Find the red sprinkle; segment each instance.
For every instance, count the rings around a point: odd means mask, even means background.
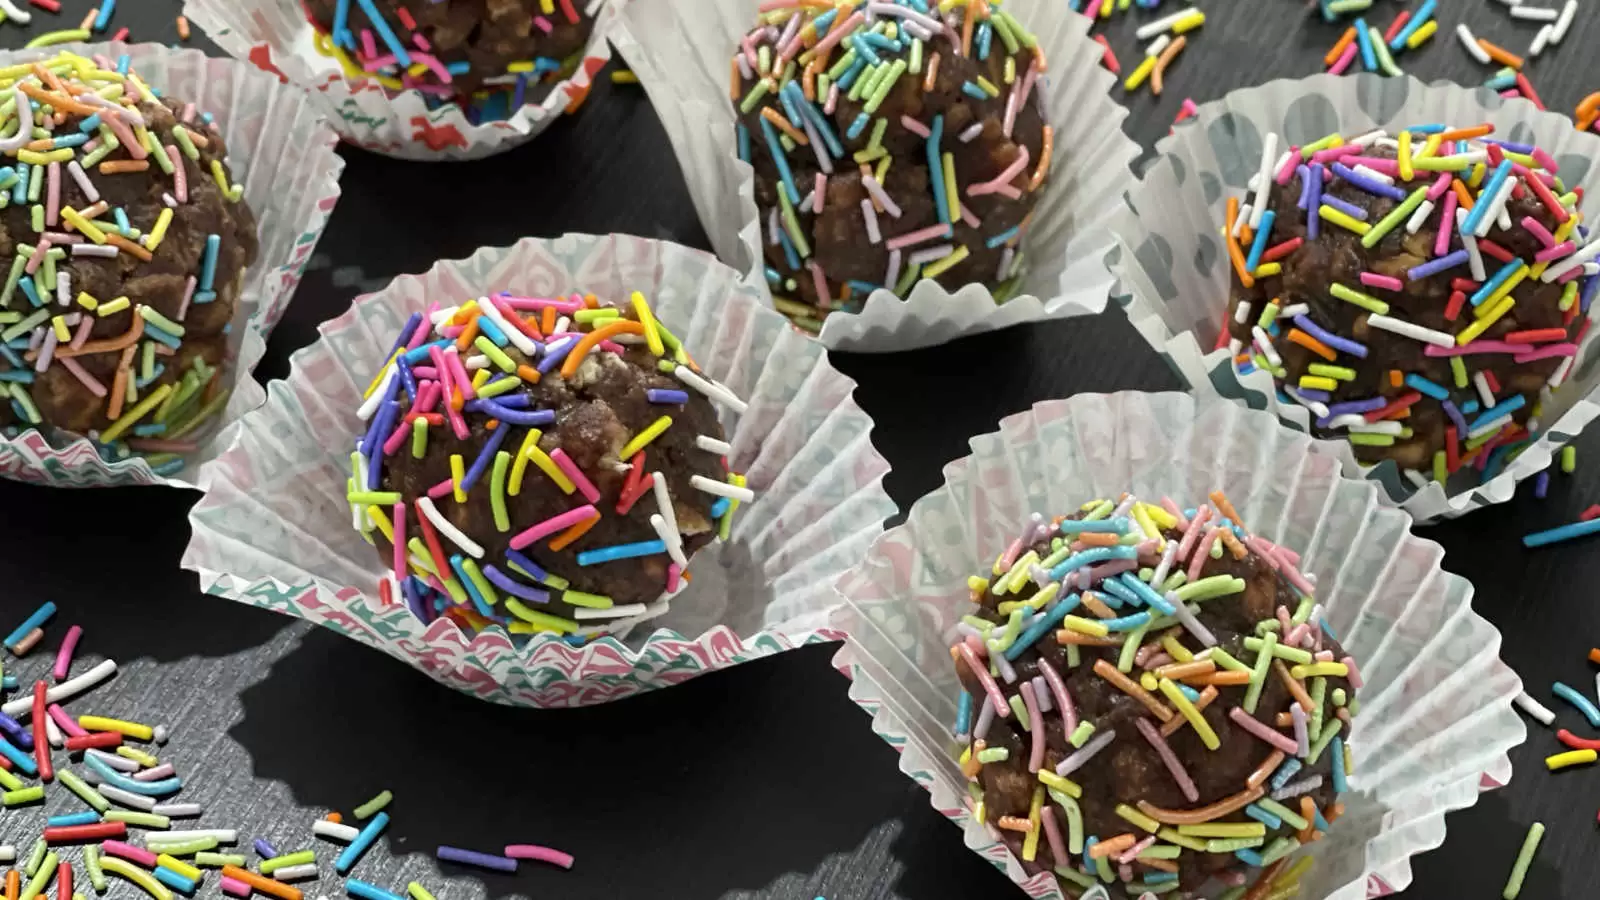
[[[35,6],[53,13],[59,13],[60,9],[60,3],[56,0],[29,0]]]
[[[1600,516],[1600,504],[1593,504],[1582,512],[1579,517],[1580,521],[1588,521]]]
[[[1460,290],[1454,290],[1451,295],[1447,304],[1445,312],[1445,318],[1449,321],[1455,322],[1466,300],[1466,294]]]
[[[395,13],[407,30],[416,30],[417,25],[411,13],[404,6],[396,6]]]
[[[1486,382],[1489,387],[1491,392],[1498,395],[1501,391],[1501,386],[1492,370],[1486,368],[1481,370],[1484,376]]]
[[[1509,263],[1517,258],[1509,250],[1486,238],[1478,238],[1478,245],[1481,252],[1499,261]]]
[[[77,736],[67,737],[65,743],[66,750],[75,752],[91,748],[103,750],[120,746],[122,742],[122,735],[115,732],[100,732]]]
[[[1600,750],[1600,740],[1580,739],[1565,729],[1560,729],[1557,734],[1558,740],[1570,747],[1580,750],[1587,749],[1593,749]]]
[[[1567,340],[1567,330],[1560,328],[1547,328],[1516,331],[1504,336],[1503,340],[1509,343],[1526,344]]]
[[[45,828],[42,835],[47,843],[65,843],[85,841],[96,841],[121,838],[126,836],[126,824],[121,822],[103,822],[76,826],[58,826]]]
[[[1261,258],[1261,262],[1271,262],[1290,254],[1303,245],[1303,238],[1296,237],[1275,245],[1264,251]]]
[[[112,39],[114,41],[125,41],[129,34],[129,29],[126,27],[121,27],[115,34]]]
[[[1103,47],[1102,64],[1114,74],[1121,75],[1121,66],[1108,41],[1103,35],[1096,34],[1092,38]]]
[[[1539,110],[1546,110],[1545,106],[1532,85],[1524,73],[1519,70],[1516,74],[1516,81],[1523,96],[1530,100]]]
[[[385,607],[393,605],[393,599],[389,579],[386,578],[379,581],[378,587],[381,605]]]
[[[35,743],[35,753],[38,765],[40,779],[47,782],[53,780],[53,769],[51,759],[51,750],[47,737],[45,722],[47,684],[42,680],[35,683],[32,706],[32,721]]]
[[[1462,463],[1456,427],[1452,426],[1446,426],[1446,438],[1447,470],[1452,473],[1459,469]]]
[[[1452,290],[1468,292],[1474,292],[1480,287],[1479,283],[1467,278],[1456,277],[1451,280],[1451,285]]]
[[[1407,10],[1402,10],[1396,17],[1384,34],[1384,42],[1391,42],[1409,20],[1412,14]]]
[[[1384,407],[1377,410],[1366,413],[1365,417],[1368,422],[1375,422],[1392,417],[1398,413],[1407,409],[1420,400],[1422,396],[1420,392],[1410,391],[1392,401]]]
[[[631,508],[644,494],[652,489],[654,482],[654,473],[643,476],[631,494],[625,493],[619,500],[617,508],[619,515],[626,515]]]

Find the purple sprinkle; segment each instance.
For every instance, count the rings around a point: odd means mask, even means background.
[[[1320,205],[1323,194],[1324,173],[1322,165],[1309,166],[1311,184],[1307,207],[1308,212],[1307,235],[1309,239],[1316,240],[1320,234],[1320,217],[1314,210]]]
[[[537,370],[542,374],[547,374],[561,362],[578,342],[579,338],[569,338],[546,345],[546,353],[537,366]]]
[[[1452,401],[1448,399],[1441,402],[1441,406],[1450,418],[1457,429],[1458,436],[1464,436],[1468,434],[1468,427],[1463,415],[1459,409]]]
[[[1467,250],[1461,249],[1409,269],[1407,275],[1409,280],[1418,280],[1469,262],[1469,254]]]
[[[1311,389],[1299,389],[1298,394],[1303,400],[1325,403],[1331,400],[1331,393],[1329,392]]]
[[[1299,179],[1301,183],[1301,191],[1300,196],[1297,202],[1297,207],[1302,210],[1308,209],[1308,199],[1310,195],[1310,186],[1309,169],[1306,165],[1302,164],[1296,167],[1296,175]]]
[[[1304,315],[1296,315],[1294,319],[1295,324],[1301,329],[1330,347],[1346,352],[1363,359],[1367,357],[1368,351],[1366,346],[1328,332]]]
[[[482,567],[482,572],[489,581],[501,589],[522,599],[541,604],[548,603],[549,595],[547,591],[518,583],[501,572],[491,564],[487,564]]]
[[[16,743],[25,751],[31,751],[33,747],[33,741],[30,731],[25,729],[18,721],[0,712],[0,731],[4,731]]]
[[[1393,186],[1371,178],[1355,171],[1342,163],[1336,162],[1331,167],[1334,174],[1358,188],[1369,193],[1397,200],[1403,200],[1406,196],[1405,192]]]
[[[1580,305],[1580,312],[1586,314],[1596,294],[1597,288],[1600,288],[1600,274],[1589,278],[1584,284],[1581,290]]]
[[[1534,149],[1533,145],[1511,142],[1488,138],[1484,138],[1482,143],[1491,144],[1495,144],[1508,151],[1525,155],[1533,153]]]
[[[1347,414],[1362,414],[1375,411],[1384,408],[1388,402],[1380,396],[1368,399],[1342,402],[1329,406],[1330,417]]]
[[[540,566],[522,553],[512,549],[507,549],[505,555],[508,562],[516,566],[535,580],[543,582],[548,578],[548,573]]]
[[[1537,499],[1544,499],[1548,491],[1550,477],[1548,469],[1540,472],[1536,477],[1534,494]]]
[[[1321,198],[1321,203],[1329,206],[1359,221],[1365,221],[1368,217],[1367,211],[1361,207],[1330,194],[1323,194]]]
[[[402,593],[405,597],[407,606],[414,615],[424,624],[430,624],[433,618],[432,607],[424,600],[423,593],[417,586],[415,578],[408,577],[401,585]]]
[[[525,411],[513,409],[500,404],[491,399],[472,401],[481,405],[476,408],[485,414],[512,425],[527,426],[540,426],[553,424],[557,418],[554,410],[543,410]]]
[[[667,389],[648,389],[646,393],[648,401],[655,404],[682,405],[687,404],[689,399],[687,391]]]
[[[437,858],[445,861],[477,866],[503,872],[516,872],[518,865],[517,860],[507,857],[494,855],[441,845],[437,849]]]
[[[280,855],[276,848],[264,839],[258,837],[254,842],[254,847],[258,855],[263,859],[271,859]]]
[[[471,466],[465,474],[461,483],[461,489],[464,493],[470,491],[477,481],[488,468],[490,462],[495,456],[506,435],[510,431],[509,427],[500,427],[495,429]]]

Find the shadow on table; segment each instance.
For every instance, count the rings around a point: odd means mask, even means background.
[[[530,865],[514,876],[434,864],[445,876],[478,878],[491,895],[712,897],[767,885],[788,872],[813,872],[831,855],[849,852],[899,804],[906,783],[881,757],[892,756],[847,697],[844,682],[827,667],[834,646],[808,648],[615,704],[581,710],[531,711],[492,706],[456,693],[379,654],[320,629],[308,635],[242,696],[243,718],[229,732],[250,754],[255,776],[285,782],[298,803],[348,811],[386,787],[396,793],[386,845],[390,854],[426,853],[441,843],[494,852],[509,843],[543,843],[575,854],[578,870],[570,873]],[[860,767],[852,762],[866,755],[881,764]]]
[[[125,662],[143,658],[164,662],[198,656],[217,658],[266,643],[293,620],[199,593],[194,575],[178,565],[188,539],[187,515],[199,493],[150,487],[71,490],[0,481],[0,547],[0,581],[8,586],[0,610],[0,630],[7,630],[45,601],[54,601],[60,610],[41,647],[53,655],[69,625],[82,624],[93,653]]]

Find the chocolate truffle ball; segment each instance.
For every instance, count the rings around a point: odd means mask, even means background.
[[[732,74],[740,157],[752,165],[768,281],[782,310],[801,327],[816,331],[829,310],[858,309],[873,290],[884,288],[906,297],[920,279],[933,279],[951,291],[970,283],[987,285],[1003,303],[1020,282],[1029,216],[1049,174],[1053,137],[1044,115],[1045,60],[1033,37],[1016,19],[996,6],[958,6],[942,14],[899,5],[887,10],[808,6],[769,14],[733,53]]]
[[[665,611],[665,599],[683,586],[688,558],[726,530],[738,504],[753,499],[741,476],[730,473],[716,405],[744,410],[729,390],[699,373],[689,356],[638,295],[625,312],[575,299],[528,298],[500,294],[410,319],[396,340],[394,361],[385,367],[360,411],[368,426],[358,443],[350,500],[362,511],[362,526],[398,579],[400,596],[424,623],[446,614],[471,631],[496,624],[516,634],[551,633],[578,637],[620,627]],[[400,535],[410,554],[395,558],[392,535]]]
[[[430,100],[459,102],[470,114],[486,120],[506,117],[521,106],[542,96],[585,48],[594,25],[596,0],[372,0],[371,4],[349,0],[304,0],[309,19],[357,67],[377,75],[391,89],[419,88]],[[487,89],[491,94],[478,101],[474,95]],[[381,14],[377,21],[367,13],[370,8]]]
[[[1,295],[0,414],[11,432],[31,427],[96,438],[107,459],[143,452],[160,475],[182,468],[180,454],[194,447],[194,434],[226,403],[223,370],[227,340],[245,270],[258,254],[255,220],[223,161],[228,150],[217,127],[181,97],[153,97],[134,72],[123,78],[114,62],[62,53],[20,80],[0,87],[35,130],[43,128],[51,137],[0,140],[8,160],[0,178],[11,202],[0,211],[0,253],[13,261]],[[56,113],[42,117],[29,102],[48,103]]]
[[[1540,402],[1569,375],[1597,282],[1574,194],[1568,194],[1549,155],[1536,148],[1483,138],[1488,126],[1441,133],[1433,126],[1392,136],[1376,133],[1346,145],[1327,139],[1313,152],[1266,160],[1225,238],[1234,264],[1225,335],[1242,371],[1268,368],[1288,400],[1311,409],[1317,436],[1347,439],[1363,463],[1391,460],[1419,487],[1431,479],[1460,486],[1493,476],[1508,457],[1538,437]]]
[[[1103,882],[1113,897],[1130,897],[1174,883],[1184,892],[1270,882],[1293,850],[1318,838],[1342,812],[1337,795],[1346,789],[1346,748],[1360,672],[1329,631],[1291,552],[1247,533],[1224,496],[1213,493],[1212,504],[1185,512],[1124,497],[1048,523],[1035,518],[992,570],[968,581],[977,606],[952,651],[963,691],[959,706],[960,764],[975,786],[983,819],[1031,872],[1053,871],[1072,895]]]

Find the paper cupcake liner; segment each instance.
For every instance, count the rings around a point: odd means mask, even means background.
[[[585,0],[584,12],[594,11],[594,25],[580,63],[568,78],[554,85],[540,102],[526,104],[506,119],[473,125],[454,102],[430,110],[420,90],[390,92],[375,81],[347,79],[336,61],[315,49],[314,30],[298,0],[185,0],[184,14],[224,51],[305,88],[342,138],[360,147],[387,156],[418,161],[478,159],[507,151],[537,136],[568,109],[575,109],[587,96],[595,76],[611,58],[608,40],[622,0]]]
[[[1276,132],[1290,145],[1307,143],[1334,132],[1350,135],[1422,122],[1493,123],[1500,138],[1539,145],[1557,159],[1565,184],[1591,192],[1600,186],[1600,135],[1575,130],[1567,116],[1537,110],[1528,100],[1502,98],[1491,89],[1362,74],[1343,77],[1320,75],[1239,90],[1205,106],[1157,145],[1158,156],[1113,222],[1119,247],[1112,269],[1120,280],[1116,292],[1133,324],[1192,387],[1207,386],[1256,408],[1268,408],[1296,429],[1309,430],[1311,417],[1304,407],[1280,402],[1268,372],[1237,376],[1226,349],[1213,350],[1226,308],[1231,270],[1218,233],[1228,195],[1239,194],[1259,163],[1264,134]],[[1545,431],[1493,479],[1449,496],[1437,482],[1418,490],[1388,461],[1365,472],[1382,486],[1384,495],[1421,522],[1450,518],[1512,498],[1517,483],[1548,467],[1554,454],[1600,412],[1600,371],[1587,344],[1579,353],[1567,382],[1544,403]],[[1351,474],[1363,471],[1347,445],[1339,454]]]
[[[194,102],[199,109],[213,114],[229,148],[227,163],[234,181],[245,186],[244,199],[256,216],[260,246],[257,259],[245,272],[228,345],[227,377],[234,392],[217,422],[230,423],[263,402],[265,394],[250,373],[264,354],[266,338],[282,316],[341,191],[337,181],[345,163],[334,151],[337,137],[306,103],[304,93],[236,61],[208,58],[198,50],[173,50],[161,45],[109,43],[0,52],[0,66],[51,57],[63,50],[115,59],[127,53],[131,67],[156,90]],[[188,464],[174,477],[158,476],[140,456],[107,463],[89,440],[31,428],[12,439],[0,438],[0,477],[60,487],[159,485],[196,488],[200,464],[216,457],[227,445],[227,426],[210,425],[195,452],[184,455]]]
[[[832,312],[825,320],[819,339],[830,348],[862,352],[889,352],[940,344],[960,337],[1026,322],[1098,313],[1105,308],[1112,281],[1104,262],[1114,243],[1106,227],[1133,181],[1130,167],[1139,150],[1120,130],[1127,111],[1109,98],[1115,77],[1100,65],[1103,50],[1087,36],[1091,21],[1057,0],[1010,0],[1005,8],[1034,32],[1049,61],[1048,112],[1057,132],[1050,177],[1034,213],[1026,249],[1031,267],[1016,297],[1000,306],[981,284],[950,292],[931,280],[919,283],[906,301],[881,288],[869,297],[860,313]],[[770,297],[764,275],[760,222],[754,201],[754,170],[737,157],[734,112],[727,95],[728,64],[733,51],[758,18],[756,0],[696,0],[691,4],[642,0],[625,6],[614,39],[619,52],[638,76],[662,122],[677,156],[699,217],[719,257],[744,273],[748,282]]]
[[[508,249],[483,249],[467,260],[440,262],[422,276],[402,276],[385,290],[358,299],[350,312],[322,326],[319,341],[295,354],[288,381],[273,382],[266,405],[245,419],[231,448],[207,468],[208,495],[192,511],[193,536],[183,561],[209,593],[308,619],[405,660],[445,684],[498,704],[547,707],[589,705],[660,687],[819,639],[836,596],[831,580],[858,560],[895,507],[880,485],[888,466],[870,443],[871,420],[852,401],[853,381],[832,369],[821,346],[801,335],[711,255],[666,243],[628,236],[569,235],[553,241],[527,239]],[[402,605],[382,607],[374,591],[387,568],[352,527],[343,487],[361,393],[386,356],[394,333],[430,300],[453,302],[502,289],[536,296],[586,291],[609,298],[645,291],[658,318],[681,339],[706,372],[749,402],[740,417],[724,411],[732,467],[745,473],[759,500],[739,511],[729,541],[715,543],[691,559],[692,584],[674,597],[654,634],[601,638],[579,649],[546,634],[515,642],[496,626],[473,637],[445,618],[426,627]]]
[[[1327,620],[1363,669],[1362,710],[1349,740],[1357,756],[1344,818],[1308,851],[1318,857],[1300,896],[1344,900],[1400,891],[1411,882],[1409,857],[1442,843],[1445,813],[1474,804],[1480,786],[1502,785],[1511,776],[1507,750],[1525,740],[1525,727],[1509,703],[1521,688],[1519,678],[1497,657],[1501,635],[1471,609],[1471,584],[1441,568],[1443,549],[1408,532],[1411,520],[1379,502],[1375,486],[1343,476],[1326,443],[1282,427],[1271,415],[1227,401],[1176,394],[1121,393],[1047,402],[1001,421],[999,431],[972,439],[972,455],[945,466],[946,485],[915,503],[906,522],[877,539],[861,564],[837,581],[846,603],[832,620],[849,638],[834,663],[854,680],[850,696],[874,717],[874,729],[901,753],[900,768],[931,792],[933,806],[963,828],[966,842],[1035,898],[1063,897],[1052,875],[1028,876],[999,839],[974,820],[967,806],[966,781],[952,755],[958,681],[948,653],[959,617],[972,610],[966,577],[991,565],[1030,513],[1059,514],[1090,498],[1128,491],[1148,498],[1172,496],[1179,504],[1221,488],[1256,533],[1304,554],[1301,570],[1316,577]]]

